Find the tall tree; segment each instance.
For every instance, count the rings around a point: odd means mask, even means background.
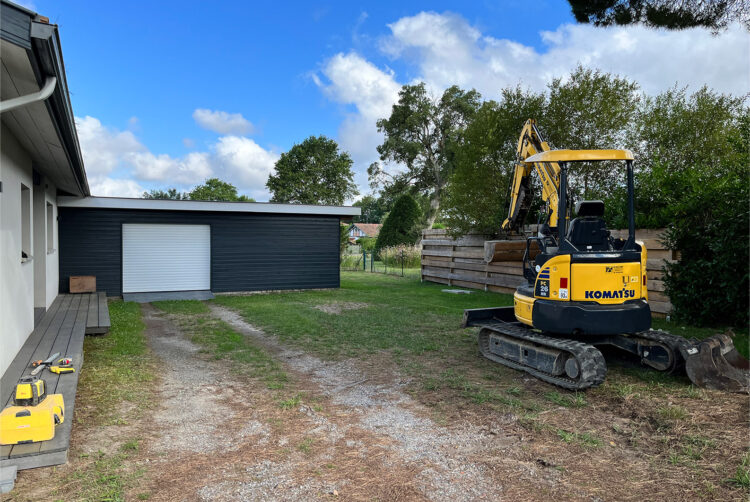
[[[566,80],[555,77],[548,86],[549,94],[545,120],[540,127],[547,136],[547,140],[557,148],[576,149],[594,149],[627,148],[632,145],[627,143],[627,131],[634,121],[640,101],[639,86],[630,80],[608,73],[578,66]],[[576,197],[599,197],[621,181],[624,175],[622,170],[612,170],[598,163],[573,163],[571,167],[571,189]]]
[[[347,152],[340,152],[337,142],[322,135],[309,137],[299,144],[295,144],[288,152],[283,153],[275,165],[275,172],[269,176],[266,186],[272,193],[272,202],[311,204],[342,205],[345,200],[359,194],[353,181],[352,160]]]
[[[373,195],[367,195],[362,197],[359,201],[355,202],[353,206],[361,208],[361,215],[354,218],[354,222],[369,223],[382,223],[384,216],[389,211],[389,206],[386,200],[382,197],[377,197]]]
[[[193,200],[214,201],[245,202],[255,202],[255,200],[244,195],[238,195],[236,187],[232,184],[221,180],[217,178],[210,178],[205,181],[204,184],[196,186],[189,194],[189,199]]]
[[[426,227],[431,227],[439,212],[443,192],[449,181],[453,170],[455,153],[462,141],[461,134],[479,107],[481,96],[476,90],[465,91],[456,86],[449,87],[439,99],[432,98],[423,82],[416,85],[404,85],[399,93],[399,100],[393,107],[390,117],[378,120],[377,127],[385,136],[384,142],[377,147],[382,161],[391,161],[404,164],[407,168],[406,172],[394,175],[387,174],[378,163],[371,165],[368,171],[372,184],[385,186],[386,190],[391,186],[412,187],[420,192],[430,194],[430,211],[426,218]]]
[[[170,188],[166,190],[154,189],[148,191],[144,191],[142,197],[142,198],[147,199],[157,199],[180,200],[189,200],[189,195],[184,192],[180,192],[175,188]]]
[[[497,233],[508,209],[508,188],[516,160],[518,136],[525,121],[530,118],[536,118],[539,124],[545,124],[546,97],[544,93],[537,93],[516,87],[503,89],[500,102],[490,101],[483,104],[464,133],[465,139],[463,146],[457,153],[455,172],[447,189],[443,213],[449,230],[455,234],[464,234],[475,231],[490,235]]]
[[[716,31],[724,29],[733,21],[740,21],[750,30],[750,11],[746,0],[605,0],[568,0],[574,16],[579,23],[591,23],[598,26],[625,25],[640,23],[647,26],[680,30],[693,27],[706,27]]]
[[[375,252],[378,253],[382,248],[402,244],[414,244],[419,239],[420,233],[419,223],[422,215],[418,203],[409,194],[403,194],[395,202],[378,235],[375,246]]]

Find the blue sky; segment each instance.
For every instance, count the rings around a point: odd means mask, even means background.
[[[401,84],[424,79],[436,94],[452,83],[477,88],[490,99],[506,84],[542,88],[551,77],[563,76],[579,62],[632,77],[651,93],[676,84],[696,87],[705,82],[727,93],[750,89],[747,64],[730,65],[725,54],[748,47],[748,34],[737,27],[716,38],[704,30],[673,33],[638,28],[604,30],[574,24],[567,1],[405,2],[384,1],[358,4],[354,2],[60,2],[35,0],[30,7],[59,25],[70,91],[89,177],[95,194],[136,196],[143,189],[174,186],[185,190],[213,175],[235,183],[241,191],[264,201],[268,196],[263,185],[279,154],[310,135],[324,134],[335,139],[352,154],[361,191],[368,191],[365,169],[378,156],[374,149],[380,140],[373,122],[387,113]]]

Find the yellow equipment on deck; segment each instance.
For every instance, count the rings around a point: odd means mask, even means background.
[[[10,445],[44,441],[54,438],[55,432],[55,427],[64,421],[64,400],[61,394],[46,395],[46,388],[45,381],[35,376],[22,378],[17,385],[14,397],[14,405],[3,410],[0,414],[0,445]]]

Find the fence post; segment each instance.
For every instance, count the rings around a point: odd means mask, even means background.
[[[371,255],[370,263],[371,267],[371,273],[375,272],[374,271],[374,251],[371,251],[370,255]]]
[[[366,251],[363,250],[363,271],[366,271]]]
[[[401,254],[401,276],[404,277],[404,252],[402,249]]]

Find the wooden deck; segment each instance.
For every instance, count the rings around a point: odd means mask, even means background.
[[[83,361],[83,342],[85,334],[104,334],[109,330],[110,324],[106,295],[102,293],[87,293],[83,294],[60,294],[40,321],[2,377],[0,384],[0,408],[10,405],[15,385],[22,376],[30,374],[30,363],[35,360],[45,359],[58,352],[63,356],[71,357],[76,371],[68,374],[58,375],[45,369],[39,374],[46,382],[47,394],[62,394],[65,405],[65,420],[56,429],[55,437],[49,441],[9,446],[0,446],[0,468],[16,466],[18,470],[62,464],[66,462],[73,420],[77,384]]]

